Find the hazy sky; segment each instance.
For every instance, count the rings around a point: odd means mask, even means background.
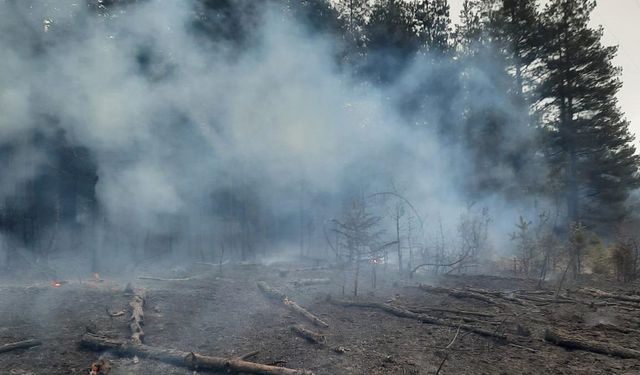
[[[640,0],[599,0],[591,21],[594,26],[600,25],[604,26],[604,44],[609,45],[619,45],[619,50],[615,63],[623,68],[622,80],[624,85],[619,96],[621,106],[631,124],[631,129],[636,135],[636,144],[640,146],[640,109],[637,105],[640,101],[640,34],[639,30],[640,16]],[[451,14],[456,18],[460,11],[463,0],[450,0],[451,8]]]

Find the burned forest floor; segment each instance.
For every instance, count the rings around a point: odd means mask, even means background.
[[[182,363],[158,360],[131,350],[132,299],[139,294],[143,297],[143,345],[153,348],[175,349],[184,353],[220,357],[230,363],[241,357],[248,362],[282,368],[305,370],[317,374],[640,374],[640,292],[631,285],[622,286],[609,281],[588,279],[567,285],[558,293],[551,284],[540,290],[534,281],[494,276],[441,276],[437,278],[420,275],[409,281],[379,270],[374,290],[370,273],[363,272],[360,277],[360,290],[357,297],[353,297],[351,281],[343,291],[344,272],[330,267],[317,269],[300,264],[228,264],[222,267],[202,264],[191,266],[180,275],[158,271],[144,275],[152,278],[111,279],[106,275],[73,280],[0,283],[0,374],[89,374],[92,363],[109,364],[100,373],[119,374],[221,374],[227,371],[186,366]],[[120,349],[106,350],[86,345],[86,335],[125,342]],[[3,351],[3,345],[28,339],[40,340],[40,346]],[[307,338],[292,326],[317,335]],[[259,282],[272,290],[271,295],[258,287]],[[319,321],[298,310],[295,306],[302,308]]]

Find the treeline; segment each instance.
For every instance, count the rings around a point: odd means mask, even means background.
[[[198,0],[193,11],[193,33],[204,45],[224,42],[240,53],[258,38],[256,25],[268,7],[299,20],[309,33],[329,38],[334,46],[335,66],[362,84],[394,89],[389,102],[411,125],[437,134],[443,144],[461,155],[451,166],[465,170],[454,178],[470,202],[497,195],[513,202],[536,199],[552,203],[558,210],[557,232],[567,235],[576,223],[611,239],[622,224],[632,219],[630,195],[639,186],[638,159],[629,127],[616,97],[621,86],[620,69],[612,64],[618,48],[602,45],[602,29],[590,26],[595,0],[551,0],[542,5],[533,0],[466,0],[457,23],[453,24],[448,0],[332,0]],[[50,252],[55,245],[55,228],[62,225],[93,227],[104,224],[104,213],[95,191],[100,175],[91,150],[70,141],[55,119],[44,113],[39,119],[58,131],[34,131],[20,139],[46,150],[51,157],[36,176],[28,176],[5,195],[0,218],[0,227],[5,238],[23,245],[37,253]],[[323,239],[322,218],[318,217],[330,198],[300,188],[300,212],[283,216],[259,198],[258,187],[246,181],[234,181],[219,191],[212,191],[209,204],[201,209],[220,212],[217,232],[222,240],[213,245],[206,240],[194,250],[196,254],[210,247],[250,257],[259,252],[263,242],[296,239],[302,249],[311,238]],[[44,53],[55,41],[56,32],[62,36],[76,25],[54,24],[46,32],[30,30],[28,39],[14,40],[31,54]],[[93,12],[107,19],[144,0],[88,1]],[[142,235],[144,246],[171,246],[174,231],[167,229]],[[140,49],[138,59],[142,74],[153,75],[153,51]],[[2,164],[11,165],[13,144],[19,140],[10,139],[0,148]],[[166,221],[179,227],[185,222],[174,219]],[[14,2],[16,7],[26,7],[25,2]]]

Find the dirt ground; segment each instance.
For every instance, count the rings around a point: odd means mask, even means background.
[[[640,360],[619,358],[580,350],[571,351],[543,340],[545,329],[553,328],[572,335],[640,350],[640,303],[622,302],[575,292],[582,285],[623,295],[636,294],[633,286],[618,287],[615,283],[590,280],[561,293],[565,298],[553,300],[552,292],[534,292],[536,283],[520,279],[485,276],[445,276],[434,280],[422,275],[411,281],[394,278],[392,272],[377,271],[377,286],[373,289],[371,274],[364,272],[360,278],[360,291],[357,301],[376,301],[412,309],[433,308],[479,312],[493,316],[460,315],[430,310],[431,315],[453,324],[442,326],[424,323],[415,319],[398,317],[378,309],[338,306],[327,302],[327,295],[339,300],[354,300],[350,284],[342,294],[343,271],[329,269],[309,270],[308,266],[288,264],[258,265],[225,265],[222,274],[216,267],[194,266],[186,271],[193,279],[179,281],[131,280],[135,287],[146,290],[144,344],[222,357],[235,357],[258,350],[250,361],[312,371],[316,374],[436,374],[461,374],[640,374]],[[128,280],[115,280],[103,275],[101,281],[87,279],[70,280],[56,288],[47,280],[33,283],[0,284],[0,345],[27,339],[40,339],[43,345],[0,354],[0,374],[88,374],[90,364],[101,356],[112,364],[111,374],[180,374],[213,373],[179,367],[146,358],[119,357],[82,348],[79,343],[85,331],[123,340],[129,337],[128,316],[110,317],[107,311],[129,310],[130,297],[122,293]],[[329,324],[327,329],[317,328],[276,301],[266,298],[255,285],[259,281],[265,281]],[[472,298],[458,298],[445,292],[426,291],[415,286],[420,283],[461,290],[480,289],[490,296],[491,291],[510,291],[505,294],[492,296],[496,304]],[[311,343],[289,331],[290,324],[299,324],[326,335],[326,346]],[[468,324],[508,335],[509,342],[486,338],[458,328],[465,317]],[[331,284],[296,287],[293,281],[305,278],[330,278]],[[173,276],[168,272],[153,275],[166,278]]]

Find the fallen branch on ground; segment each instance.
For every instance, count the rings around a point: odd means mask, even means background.
[[[177,350],[153,347],[142,344],[133,344],[126,341],[107,338],[93,334],[87,333],[82,338],[81,343],[84,347],[96,350],[112,350],[120,356],[137,356],[156,360],[192,369],[206,369],[237,373],[244,373],[270,375],[313,375],[312,371],[294,369],[265,365],[257,363],[245,361],[238,358],[228,358],[208,356],[203,355],[192,352],[183,352]]]
[[[453,289],[423,285],[422,284],[417,286],[420,289],[427,292],[448,294],[456,298],[467,298],[479,300],[484,302],[488,304],[504,307],[505,305],[488,296],[481,294],[463,290],[457,289]]]
[[[474,293],[500,298],[514,303],[523,306],[530,306],[531,304],[508,293],[500,292],[502,291],[497,291],[482,289],[470,288],[468,287],[464,290]]]
[[[409,311],[417,313],[439,312],[456,314],[459,315],[466,315],[483,317],[490,318],[494,318],[497,316],[494,314],[481,312],[461,310],[441,308],[431,307],[406,307]]]
[[[156,281],[173,282],[190,281],[196,279],[195,277],[179,278],[165,278],[153,277],[141,276],[137,279],[144,280]]]
[[[111,317],[117,317],[124,316],[126,311],[122,310],[114,312],[110,311],[109,308],[106,308],[106,310],[107,314]]]
[[[569,349],[575,349],[624,358],[640,358],[640,351],[633,349],[627,348],[606,342],[593,341],[574,336],[570,336],[564,333],[547,329],[544,336],[545,340],[559,346]]]
[[[423,323],[449,327],[459,327],[463,330],[475,333],[482,336],[507,341],[508,339],[507,335],[465,324],[458,324],[453,322],[449,322],[442,319],[425,314],[420,314],[412,312],[400,307],[384,303],[355,301],[344,301],[334,300],[329,296],[327,300],[329,303],[340,306],[347,307],[372,308],[380,310],[395,316],[407,318],[415,319]]]
[[[330,284],[331,280],[327,278],[321,278],[317,279],[302,279],[290,282],[296,287],[308,286],[313,285],[323,285]]]
[[[608,323],[599,323],[595,325],[591,328],[597,329],[622,333],[627,334],[631,333],[636,334],[640,334],[640,330],[630,328],[620,327],[614,324]]]
[[[295,302],[291,300],[283,293],[277,290],[272,288],[263,281],[257,283],[259,289],[268,297],[272,299],[281,301],[287,308],[301,315],[316,325],[328,329],[329,325],[313,314],[304,308],[300,306]]]
[[[593,297],[601,298],[612,299],[620,301],[629,302],[640,303],[640,296],[631,296],[611,293],[603,291],[598,289],[592,288],[582,288],[577,290],[578,293],[589,295]]]
[[[142,326],[144,323],[144,313],[143,308],[145,299],[145,295],[143,290],[137,290],[134,294],[130,304],[131,309],[130,324],[129,324],[131,332],[131,341],[135,344],[141,344],[144,336],[144,332]]]
[[[299,325],[292,325],[288,328],[293,332],[311,342],[317,344],[326,344],[326,337],[323,335],[309,330]]]
[[[11,343],[5,344],[1,346],[0,347],[0,353],[3,353],[19,349],[26,349],[37,346],[41,345],[42,343],[41,341],[33,339],[29,339],[31,340],[27,340]]]

